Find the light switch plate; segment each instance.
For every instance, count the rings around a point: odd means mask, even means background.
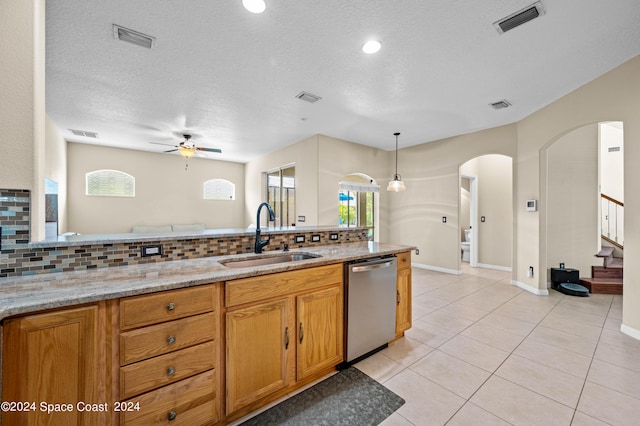
[[[339,239],[339,235],[336,233],[331,233],[330,236],[330,240],[335,241],[337,241]]]

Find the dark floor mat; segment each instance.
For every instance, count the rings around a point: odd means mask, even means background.
[[[406,402],[403,399],[354,367],[346,369],[258,415],[241,424],[245,426],[284,425],[304,425],[308,426],[325,425],[329,426],[340,425],[358,426],[363,425],[378,425]]]

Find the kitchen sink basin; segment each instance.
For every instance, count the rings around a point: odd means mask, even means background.
[[[220,261],[219,263],[226,267],[233,268],[240,268],[260,266],[282,263],[299,261],[304,260],[321,257],[321,256],[308,253],[286,253],[288,254],[264,255],[241,259],[232,259],[224,261]]]

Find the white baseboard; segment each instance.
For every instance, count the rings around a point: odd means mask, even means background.
[[[520,282],[516,280],[512,280],[511,283],[522,289],[532,293],[536,295],[545,296],[549,295],[549,293],[548,289],[543,289],[543,290],[536,288],[524,283]]]
[[[624,324],[622,324],[620,330],[623,333],[629,336],[638,340],[640,340],[640,330],[631,327]]]
[[[479,263],[478,262],[477,267],[489,269],[498,270],[508,272],[512,272],[512,268],[510,267],[496,265],[492,265],[488,264]]]
[[[412,262],[412,267],[416,267],[417,268],[430,270],[434,271],[439,272],[456,275],[461,275],[463,271],[439,267],[430,265],[415,263]]]

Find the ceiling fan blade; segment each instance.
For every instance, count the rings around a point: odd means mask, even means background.
[[[176,149],[175,149],[164,151],[166,153],[178,151],[177,147]]]
[[[219,149],[211,148],[205,148],[197,147],[196,149],[200,151],[212,152],[216,153],[220,153],[223,152]]]
[[[168,146],[176,147],[176,145],[175,144],[171,144],[155,142],[148,142],[151,144],[163,145]]]

